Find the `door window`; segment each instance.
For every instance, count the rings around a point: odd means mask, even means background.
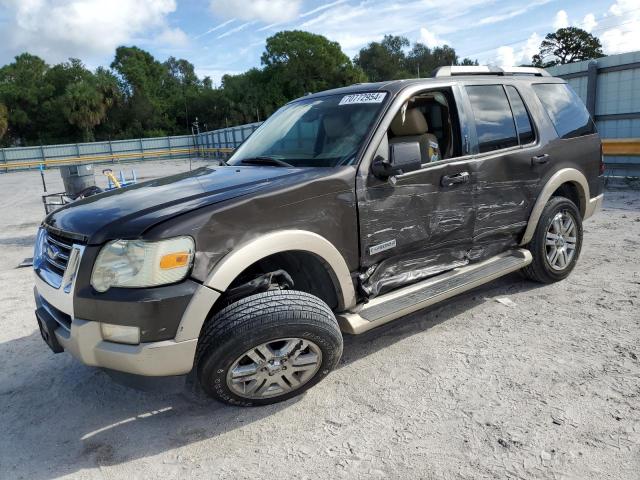
[[[533,88],[548,114],[556,130],[559,137],[566,139],[595,133],[595,126],[581,99],[567,84],[534,84]]]
[[[525,145],[534,141],[535,136],[529,115],[522,99],[516,88],[508,84],[505,88],[507,92],[516,124],[519,140],[521,145]]]
[[[515,146],[519,144],[514,120],[508,100],[502,85],[480,85],[466,87],[474,115],[479,146],[479,152],[483,153]]]

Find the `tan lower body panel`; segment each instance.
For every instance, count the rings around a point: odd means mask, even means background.
[[[589,200],[586,206],[584,218],[585,220],[589,218],[599,212],[602,208],[604,198],[604,194],[601,194]]]
[[[365,304],[360,304],[354,311],[338,314],[337,318],[341,328],[344,332],[352,334],[360,334],[378,326],[399,318],[447,299],[520,269],[531,263],[532,259],[531,253],[524,249],[516,249],[496,256],[478,263],[457,268],[440,275],[377,297]]]
[[[74,319],[71,325],[70,331],[60,328],[55,329],[55,335],[65,351],[71,354],[87,365],[102,367],[134,374],[149,376],[158,376],[179,375],[188,373],[192,369],[197,343],[197,339],[180,342],[170,340],[132,345],[121,344],[104,341],[101,334],[99,322]]]

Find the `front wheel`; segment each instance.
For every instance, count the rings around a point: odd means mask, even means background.
[[[583,236],[581,216],[577,206],[569,199],[560,196],[551,198],[543,210],[533,237],[528,246],[533,258],[532,263],[523,269],[523,274],[529,279],[543,283],[552,283],[566,278],[574,268],[581,251]]]
[[[300,394],[320,381],[338,364],[342,351],[342,336],[333,312],[322,300],[304,292],[289,290],[278,290],[251,295],[228,306],[215,315],[203,328],[196,353],[196,365],[199,382],[207,394],[225,403],[244,406],[263,405],[279,402]]]

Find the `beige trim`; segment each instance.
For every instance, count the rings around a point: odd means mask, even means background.
[[[315,254],[329,266],[329,272],[340,289],[337,293],[339,310],[348,309],[355,305],[355,292],[349,269],[343,257],[333,244],[323,237],[315,233],[302,230],[286,230],[266,234],[235,249],[221,260],[215,267],[204,284],[209,287],[219,291],[225,291],[239,273],[256,262],[272,254],[289,251],[303,251]]]
[[[192,369],[197,343],[197,339],[180,342],[174,340],[128,345],[107,342],[102,339],[99,322],[73,319],[70,332],[60,327],[55,330],[56,337],[65,350],[87,365],[102,367],[129,373],[148,376],[162,376],[186,374]]]
[[[553,193],[564,183],[573,183],[578,187],[578,191],[580,198],[580,204],[578,207],[583,218],[586,218],[587,208],[587,199],[590,199],[590,193],[588,184],[584,175],[578,170],[571,168],[566,168],[558,171],[549,179],[540,193],[531,213],[528,224],[522,239],[519,245],[526,245],[532,239],[540,217],[545,206]]]
[[[352,334],[361,334],[376,327],[430,306],[520,269],[531,263],[532,259],[531,253],[523,248],[495,256],[479,263],[457,268],[448,272],[412,285],[396,290],[376,298],[363,305],[359,305],[358,312],[346,312],[337,316],[341,331]],[[394,312],[374,321],[369,321],[360,316],[360,312],[395,299],[412,293],[427,286],[436,284],[480,269],[508,255],[512,255],[516,252],[522,256],[521,262],[508,268],[485,276],[473,282],[461,284],[436,296]]]
[[[179,342],[198,338],[203,324],[217,299],[220,297],[220,293],[212,289],[205,286],[200,286],[196,291],[189,303],[182,317],[175,339]]]
[[[601,194],[596,197],[590,199],[587,205],[585,213],[584,218],[585,219],[589,218],[599,212],[602,208],[604,198],[604,194]]]

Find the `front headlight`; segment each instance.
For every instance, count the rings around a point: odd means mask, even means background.
[[[136,288],[156,286],[178,282],[186,277],[192,264],[195,246],[192,238],[186,236],[153,242],[148,242],[140,240],[121,240],[111,241],[102,248],[94,265],[90,283],[96,291],[104,292],[113,287]]]

